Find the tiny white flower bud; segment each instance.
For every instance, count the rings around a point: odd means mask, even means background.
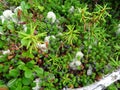
[[[27,31],[27,27],[24,23],[23,28],[25,32]]]
[[[54,23],[56,19],[56,16],[54,12],[51,11],[47,13],[47,18],[52,20],[52,23]]]
[[[50,38],[54,38],[55,40],[55,36],[53,35],[49,36],[46,36],[44,40],[44,41],[49,43],[50,39]]]
[[[72,7],[69,9],[70,14],[71,13],[75,12],[74,11],[74,6],[70,6]]]
[[[81,62],[77,60],[76,62],[75,60],[75,65],[78,66],[82,65],[81,64]]]
[[[46,52],[47,51],[47,47],[45,43],[43,44],[37,44],[37,46],[41,51]]]
[[[87,71],[87,75],[91,75],[92,73],[92,66],[90,65]]]
[[[77,61],[80,56],[80,59],[83,58],[84,54],[80,51],[79,50],[76,54],[76,57],[75,57]]]
[[[10,50],[5,50],[7,51],[3,51],[1,52],[5,55],[6,54],[10,54]]]
[[[0,18],[2,21],[2,25],[4,23],[5,19],[6,18],[2,15],[1,14]]]
[[[40,80],[40,78],[36,78],[33,82],[37,83],[36,84],[36,86],[31,89],[33,90],[39,90],[40,88],[39,84]]]
[[[73,60],[69,65],[71,69],[76,70],[75,59],[73,59]]]
[[[10,19],[11,18],[13,14],[11,10],[6,10],[3,12],[3,16],[7,19]]]
[[[80,61],[79,61],[75,59],[73,59],[73,60],[69,65],[71,69],[76,70],[78,69],[76,68],[82,64]]]

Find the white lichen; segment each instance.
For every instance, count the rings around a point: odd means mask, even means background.
[[[23,30],[26,32],[27,31],[27,27],[25,23],[23,26]]]
[[[80,60],[83,58],[84,54],[80,51],[77,52],[75,57],[69,65],[71,69],[76,70],[79,68],[76,68],[82,64]]]
[[[1,21],[2,19],[2,25],[6,19],[6,21],[7,21],[11,21],[10,20],[14,22],[15,23],[19,22],[18,21],[17,17],[15,16],[15,12],[14,14],[11,10],[6,10],[2,13],[4,14],[0,16]]]
[[[47,13],[47,19],[51,19],[53,24],[56,20],[56,16],[54,12],[51,11]]]
[[[37,47],[43,52],[47,52],[48,49],[45,43],[43,44],[39,44],[38,42]]]
[[[76,60],[83,58],[84,54],[80,51],[79,50],[76,54],[75,59],[76,57]]]
[[[92,66],[90,65],[87,71],[87,75],[91,75],[92,73]]]
[[[50,42],[50,38],[56,39],[55,38],[55,36],[53,35],[49,36],[46,36],[44,40],[45,42],[49,43]]]
[[[2,53],[3,55],[8,54],[10,54],[10,50],[8,49],[9,50],[2,51]]]
[[[82,63],[79,61],[75,59],[73,59],[73,60],[69,65],[71,69],[75,70],[79,69],[77,67],[81,65]]]
[[[2,21],[2,25],[4,23],[5,19],[6,18],[2,15],[1,14],[0,18]]]
[[[75,60],[75,65],[78,66],[82,65],[81,64],[81,62],[77,60],[76,62]]]
[[[31,89],[33,90],[39,90],[40,88],[39,84],[40,82],[40,78],[36,78],[33,82],[37,83],[36,84],[36,86]]]
[[[73,13],[75,9],[74,6],[71,6],[69,10],[70,13]]]
[[[18,23],[19,19],[18,21],[17,14],[18,16],[18,10],[22,10],[21,6],[19,6],[14,9],[14,13],[10,10],[6,10],[2,13],[4,14],[0,16],[1,21],[2,19],[2,25],[6,19],[6,21],[10,21],[10,20],[14,22],[14,23]]]
[[[10,19],[12,17],[13,13],[11,10],[5,10],[3,13],[4,18],[6,19]]]

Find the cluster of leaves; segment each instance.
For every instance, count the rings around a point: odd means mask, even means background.
[[[3,34],[0,37],[0,67],[0,85],[6,85],[12,90],[31,90],[35,85],[34,79],[40,78],[42,82],[39,82],[41,89],[48,90],[59,90],[65,87],[74,88],[80,87],[91,84],[96,80],[98,80],[104,75],[111,72],[116,68],[119,67],[120,63],[119,59],[120,53],[119,54],[120,48],[119,44],[120,40],[120,37],[115,36],[115,30],[114,25],[118,24],[116,19],[113,19],[109,13],[113,13],[111,9],[108,6],[112,7],[110,2],[108,2],[108,5],[98,5],[99,0],[94,0],[97,1],[91,4],[89,1],[69,0],[32,0],[24,1],[14,0],[11,2],[7,0],[8,5],[20,5],[22,9],[18,12],[16,17],[23,23],[16,24],[11,21],[5,21],[3,25],[0,21],[0,30]],[[69,65],[72,61],[75,56],[75,53],[80,50],[83,52],[84,56],[81,61],[82,65],[78,66],[78,70],[72,70]],[[48,48],[48,52],[43,52],[37,48],[37,43],[43,43],[45,36],[51,36],[52,34],[56,38],[50,38],[47,48]],[[57,20],[53,23],[46,19],[47,13],[52,10],[56,14]],[[10,54],[2,55],[2,51],[6,50],[10,48]],[[87,71],[90,65],[93,71],[91,75],[87,75]],[[23,28],[24,23],[27,27],[27,30],[24,32]],[[115,89],[115,85],[108,87],[108,90],[112,90],[111,87]],[[74,7],[73,11],[69,12],[72,5]],[[5,8],[2,6],[0,9],[4,10]],[[116,22],[112,21],[116,20]]]
[[[19,59],[20,57],[21,56],[17,55],[12,59],[10,61],[7,55],[5,55],[1,58],[0,59],[0,74],[1,72],[0,79],[1,79],[0,84],[3,85],[1,84],[6,85],[7,83],[7,85],[10,89],[11,90],[28,90],[32,89],[31,87],[35,86],[35,82],[33,82],[36,76],[37,77],[42,77],[44,72],[43,73],[43,69],[38,66],[34,60],[32,60],[29,62],[25,63]]]
[[[34,32],[35,34],[35,29],[37,25],[33,25],[32,22],[29,27],[31,28],[25,32],[21,31],[22,32],[18,32],[18,34],[21,40],[22,47],[25,46],[26,46],[26,50],[27,48],[30,52],[31,54],[32,52],[32,50],[37,50],[37,46],[35,46],[39,43],[42,43],[41,39],[40,41],[41,37],[42,37],[46,35],[46,33],[42,33],[35,35]]]

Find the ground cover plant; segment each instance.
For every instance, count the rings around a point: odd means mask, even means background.
[[[0,87],[4,87],[10,90],[61,90],[64,88],[74,88],[83,87],[90,84],[100,80],[103,76],[111,72],[120,66],[120,27],[119,20],[120,16],[119,15],[120,1],[114,1],[112,0],[108,1],[100,0],[102,1],[96,0],[36,0],[27,0],[21,1],[23,0],[0,0]],[[119,81],[107,88],[107,90],[116,90],[120,88]],[[115,5],[111,4],[114,3]]]

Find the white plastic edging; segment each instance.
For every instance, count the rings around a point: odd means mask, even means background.
[[[80,88],[73,89],[67,88],[66,89],[64,88],[63,90],[103,90],[110,85],[118,80],[120,80],[120,68],[118,69],[110,74],[109,74],[104,77],[99,81],[92,84],[91,85]]]

